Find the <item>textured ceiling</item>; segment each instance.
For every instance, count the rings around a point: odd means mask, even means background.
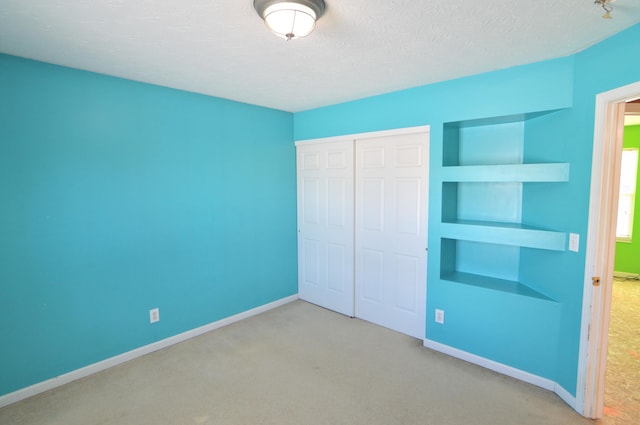
[[[294,112],[449,79],[572,54],[583,49],[640,21],[640,0],[617,0],[610,20],[602,19],[603,11],[590,0],[504,0],[494,3],[475,0],[326,0],[327,10],[310,37],[288,42],[271,34],[257,15],[250,0],[0,0],[0,52],[125,78]]]

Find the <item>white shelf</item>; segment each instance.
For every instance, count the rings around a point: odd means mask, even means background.
[[[467,273],[457,272],[443,273],[441,277],[442,280],[480,287],[487,289],[498,291],[524,296],[541,300],[555,302],[554,300],[544,295],[525,285],[520,282]]]
[[[518,223],[506,223],[462,220],[458,220],[454,222],[442,222],[441,229],[443,238],[498,244],[541,249],[557,251],[566,251],[566,233],[546,230],[523,225]]]
[[[539,164],[516,164],[494,165],[447,166],[443,167],[442,172],[442,182],[567,182],[569,179],[569,171],[570,167],[568,163],[541,163]]]

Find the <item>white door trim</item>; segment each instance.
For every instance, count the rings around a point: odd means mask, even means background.
[[[622,138],[619,133],[621,126],[617,125],[624,116],[624,102],[640,95],[640,81],[598,94],[596,100],[589,213],[584,280],[584,284],[576,401],[576,409],[586,417],[597,418],[602,417],[604,390],[604,376],[606,365],[608,323],[611,300],[611,281],[613,274],[613,261],[615,254],[615,233],[622,144]],[[599,276],[601,280],[600,286],[592,286],[592,276]]]
[[[295,145],[315,143],[326,143],[331,142],[360,140],[365,139],[382,137],[418,133],[430,132],[430,125],[425,125],[423,126],[419,126],[386,130],[343,135],[312,139],[301,140],[295,141]]]

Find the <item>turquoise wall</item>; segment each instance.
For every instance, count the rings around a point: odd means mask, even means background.
[[[455,184],[457,209],[449,218],[443,217],[444,221],[466,220],[489,221],[508,223],[520,223],[522,213],[522,183],[514,182],[459,182],[446,184]],[[458,155],[457,165],[481,165],[512,164],[521,162],[523,153],[524,124],[519,122],[484,125],[461,128],[458,135],[456,148]],[[461,240],[456,243],[456,270],[464,272],[504,279],[517,280],[520,260],[520,247],[481,243]],[[452,142],[445,137],[445,143]]]
[[[296,291],[295,158],[293,141],[421,125],[431,126],[428,284],[426,338],[551,379],[575,396],[584,274],[595,101],[596,94],[640,80],[640,24],[578,54],[572,56],[434,84],[304,112],[291,114],[0,55],[0,331],[4,338],[0,358],[0,395],[297,292]],[[504,116],[521,117],[505,130],[516,135],[524,162],[569,162],[571,179],[563,184],[525,183],[520,188],[521,222],[555,231],[581,234],[580,252],[496,247],[494,251],[507,253],[493,264],[477,260],[473,243],[459,246],[443,236],[443,223],[452,214],[475,214],[478,209],[464,209],[474,199],[458,195],[466,190],[443,183],[442,172],[453,156],[464,159],[465,146],[444,150],[444,139],[465,143],[466,130],[450,137],[451,123]],[[516,279],[532,291],[530,295],[444,279],[441,272],[458,267],[489,268],[481,272]],[[148,309],[160,306],[162,320],[156,325],[148,324]],[[437,325],[433,320],[435,307],[446,310],[446,325]],[[502,124],[486,125],[483,132],[503,134]],[[492,161],[500,151],[498,145],[489,146]],[[488,199],[480,210],[494,211]]]
[[[297,293],[295,167],[292,114],[31,61],[0,55],[0,331],[0,391],[1,395],[243,311]],[[150,326],[148,310],[159,306],[162,320]]]
[[[572,56],[425,86],[295,114],[294,119],[294,137],[300,140],[420,125],[431,125],[431,142],[428,280],[426,338],[452,346],[555,381],[572,394],[576,395],[576,388],[588,214],[595,103],[596,94],[640,80],[640,25],[636,25],[578,54]],[[525,163],[546,162],[566,162],[570,164],[570,180],[564,183],[524,183],[522,189],[522,222],[545,229],[581,235],[579,252],[519,248],[519,252],[510,254],[517,271],[496,262],[495,273],[517,274],[519,282],[534,290],[537,295],[525,297],[507,291],[449,282],[440,273],[460,265],[459,247],[450,239],[442,238],[443,224],[452,208],[460,213],[457,199],[452,198],[449,183],[443,183],[441,174],[450,154],[443,150],[445,136],[450,131],[447,123],[540,112],[523,117],[523,159]],[[439,325],[433,321],[435,307],[446,310],[447,323]],[[491,208],[492,198],[487,198],[481,207]],[[494,156],[500,152],[496,146]],[[468,251],[474,247],[462,247]]]
[[[614,271],[636,274],[640,274],[640,196],[636,196],[634,208],[634,219],[631,242],[616,242],[616,248]],[[626,148],[640,148],[640,125],[625,127],[623,146]],[[636,190],[640,189],[640,185],[638,181],[640,177],[640,166],[636,180]]]
[[[481,150],[466,155],[464,138],[475,132],[474,141],[493,151],[485,160],[500,163],[524,155],[525,130],[529,124],[522,121],[503,125],[499,118],[496,124],[460,130],[456,132],[457,148],[451,150],[450,123],[497,117],[516,116],[530,112],[551,111],[572,107],[574,57],[558,59],[465,78],[296,114],[294,118],[296,140],[427,124],[430,128],[430,173],[429,240],[426,338],[551,379],[555,378],[557,369],[557,344],[561,305],[546,299],[523,297],[513,293],[454,282],[440,275],[454,269],[506,279],[517,277],[522,249],[501,245],[492,246],[442,238],[442,224],[452,214],[464,219],[466,213],[464,205],[451,206],[460,202],[459,189],[454,200],[448,183],[442,183],[443,166],[462,164]],[[488,211],[492,211],[495,197],[478,197],[473,201]],[[446,310],[446,325],[439,325],[433,320],[436,308]],[[517,141],[505,154],[502,150],[514,135]],[[511,222],[517,214],[511,210]]]

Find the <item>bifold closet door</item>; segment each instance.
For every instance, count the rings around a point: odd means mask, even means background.
[[[297,146],[298,241],[299,287],[299,295],[302,299],[349,316],[354,316],[354,144],[352,140],[347,142],[314,143]]]
[[[356,140],[356,224],[355,233],[356,263],[355,286],[356,291],[355,312],[357,317],[421,339],[425,337],[427,228],[428,188],[428,152],[429,134],[425,132],[360,140]]]

